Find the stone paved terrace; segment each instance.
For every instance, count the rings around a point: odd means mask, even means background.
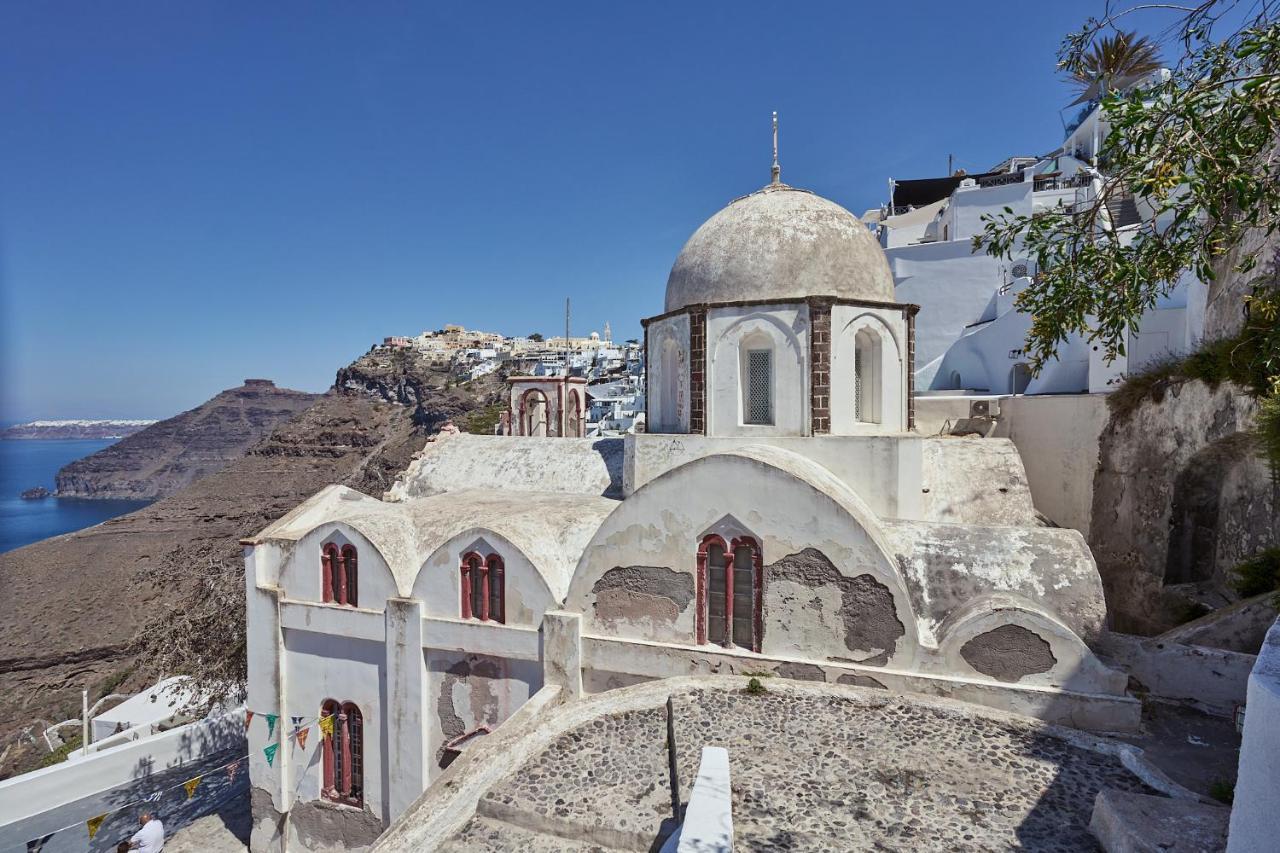
[[[812,851],[885,850],[921,851],[998,850],[1075,851],[1099,849],[1087,829],[1097,791],[1103,787],[1153,794],[1094,738],[1010,715],[952,702],[851,687],[788,685],[766,679],[766,695],[746,695],[739,677],[676,693],[675,701],[681,785],[685,802],[702,745],[724,745],[730,752],[736,851]],[[649,850],[671,808],[666,766],[664,709],[655,707],[599,717],[564,734],[485,794],[474,816],[443,849],[453,851]]]

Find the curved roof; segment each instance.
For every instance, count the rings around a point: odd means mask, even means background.
[[[486,489],[463,490],[388,504],[339,485],[326,488],[250,541],[299,540],[323,523],[347,524],[373,544],[391,569],[400,595],[410,596],[419,571],[433,553],[452,538],[470,531],[494,533],[518,548],[541,575],[556,601],[563,601],[572,573],[583,550],[605,517],[619,504],[615,500],[578,494],[494,491]]]
[[[672,311],[694,304],[710,304],[752,300],[783,300],[814,295],[891,303],[895,300],[893,278],[883,251],[867,227],[845,208],[813,193],[780,184],[773,184],[732,202],[698,227],[677,257],[667,283],[665,311]]]

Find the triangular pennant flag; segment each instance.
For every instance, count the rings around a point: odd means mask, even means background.
[[[274,736],[274,727],[278,718],[278,715],[272,714],[267,714],[266,717],[268,723],[269,729],[268,735],[269,739]]]
[[[108,815],[106,813],[86,820],[89,838],[92,840],[97,833],[101,825]]]
[[[46,843],[52,838],[54,833],[51,833],[38,839],[32,840],[27,843],[27,853],[41,853],[44,845]]]
[[[292,716],[291,718],[292,724],[295,730],[301,727],[303,720],[303,716]]]
[[[319,721],[319,727],[323,737],[331,737],[334,729],[334,717],[330,715],[326,715],[321,717]]]
[[[236,760],[227,766],[226,770],[229,781],[234,781],[238,772],[240,766],[241,760]]]
[[[309,728],[300,728],[297,732],[296,736],[299,747],[305,750],[305,744],[310,729]]]
[[[202,780],[202,776],[197,776],[183,783],[183,786],[186,791],[187,799],[191,798]]]
[[[264,748],[264,752],[269,766],[272,766],[275,755],[278,748],[278,744],[273,743]]]
[[[250,710],[246,710],[245,723],[245,727],[247,731],[254,716],[254,712]]]

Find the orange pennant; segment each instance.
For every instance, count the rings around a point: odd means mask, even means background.
[[[305,749],[306,740],[309,732],[309,728],[300,728],[297,732],[297,741],[300,748]]]
[[[250,710],[246,710],[245,723],[245,727],[247,731],[255,713]]]

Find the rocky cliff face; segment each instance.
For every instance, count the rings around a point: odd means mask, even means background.
[[[242,386],[224,391],[198,407],[152,425],[91,456],[78,460],[60,470],[55,481],[59,497],[139,499],[154,499],[172,494],[185,486],[224,468],[275,428],[314,403],[319,395],[278,388],[270,380],[248,380]]]
[[[1256,400],[1229,382],[1212,389],[1201,381],[1174,379],[1127,415],[1113,415],[1100,439],[1099,467],[1095,476],[1090,544],[1104,582],[1113,630],[1156,635],[1186,621],[1196,605],[1216,609],[1237,599],[1231,585],[1233,567],[1262,549],[1280,543],[1280,492],[1249,433],[1257,407]]]
[[[21,732],[26,729],[37,738],[43,725],[78,715],[80,688],[89,686],[96,696],[117,682],[135,688],[152,682],[164,662],[136,641],[149,633],[139,629],[160,619],[182,624],[203,610],[205,621],[194,619],[188,641],[196,649],[216,648],[221,653],[238,640],[234,633],[243,611],[209,612],[206,599],[229,602],[225,607],[243,607],[243,559],[239,539],[253,534],[326,485],[340,483],[379,497],[427,440],[430,425],[490,404],[501,396],[502,382],[490,376],[462,388],[444,391],[445,379],[412,358],[393,364],[373,353],[340,371],[336,386],[298,414],[275,426],[240,458],[143,509],[92,528],[41,542],[4,554],[0,577],[15,579],[0,599],[0,749],[15,745],[0,762],[0,778],[19,767],[29,768],[40,752]],[[401,404],[400,387],[417,389],[414,404]],[[230,591],[220,599],[208,593],[225,585]]]

